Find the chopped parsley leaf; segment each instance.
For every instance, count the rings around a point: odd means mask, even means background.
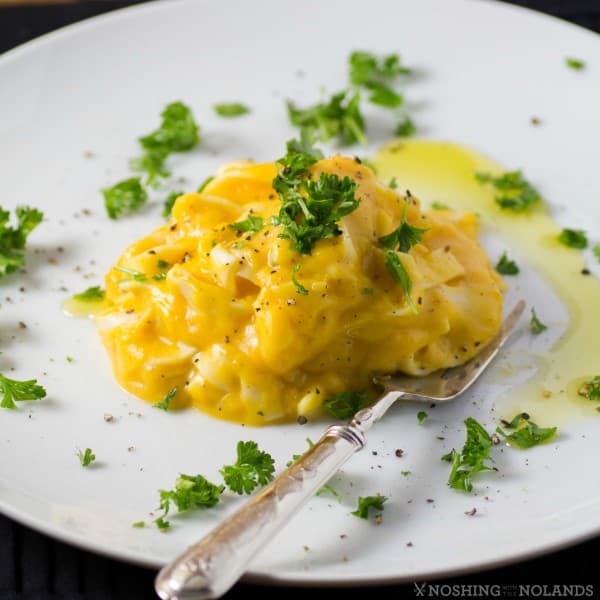
[[[389,250],[394,250],[398,246],[399,251],[404,253],[408,252],[410,248],[420,242],[424,233],[428,231],[428,228],[419,228],[409,225],[406,219],[406,215],[409,201],[405,201],[403,211],[401,223],[398,228],[389,234],[379,238],[379,242]]]
[[[341,494],[334,488],[329,484],[324,484],[317,491],[315,495],[320,496],[325,494],[329,494],[333,496],[337,501],[337,502],[341,504],[342,500]]]
[[[432,210],[451,210],[449,206],[446,204],[441,202],[435,201],[433,202],[432,202],[430,206]]]
[[[460,453],[453,449],[441,458],[453,464],[448,480],[449,486],[455,489],[471,492],[473,488],[472,481],[472,476],[479,472],[490,471],[491,467],[484,461],[489,459],[490,450],[493,443],[491,438],[485,429],[474,419],[469,417],[464,422],[466,426],[466,441]]]
[[[258,485],[265,485],[273,478],[274,470],[274,459],[266,452],[259,450],[257,442],[251,441],[239,441],[237,445],[237,458],[236,463],[232,465],[224,466],[220,471],[227,486],[234,492],[241,494],[246,493],[251,494]]]
[[[351,145],[357,143],[366,144],[368,140],[365,134],[365,125],[363,116],[360,110],[360,96],[358,92],[351,95],[349,91],[345,90],[334,94],[327,102],[320,102],[303,109],[298,108],[289,100],[287,104],[289,118],[292,125],[308,131],[316,139],[324,142],[336,137],[341,145]]]
[[[139,177],[134,177],[119,182],[113,186],[102,190],[106,210],[109,218],[114,220],[123,215],[130,214],[138,210],[147,201],[147,192],[143,187]]]
[[[297,280],[296,275],[299,270],[300,270],[301,266],[300,264],[295,264],[292,269],[292,273],[291,278],[294,285],[298,294],[306,296],[310,292]]]
[[[599,262],[600,262],[600,244],[596,244],[592,249],[592,251],[596,257]]]
[[[358,497],[358,508],[350,514],[363,519],[368,519],[369,509],[371,508],[375,510],[384,511],[384,504],[387,500],[386,496],[375,495],[377,496]]]
[[[514,429],[513,433],[507,434],[498,426],[496,432],[504,437],[505,440],[523,449],[533,447],[554,437],[557,431],[557,427],[545,428],[540,427],[529,419],[529,415],[525,413],[520,413],[509,423],[504,425],[506,429]]]
[[[390,86],[400,74],[409,74],[410,70],[402,66],[398,54],[392,54],[379,58],[372,53],[363,51],[356,51],[351,53],[349,60],[350,71],[349,75],[351,83],[355,86],[364,88],[369,91],[369,101],[374,104],[388,108],[397,108],[403,104],[403,97]]]
[[[162,517],[159,517],[154,521],[158,529],[163,532],[169,530],[171,526],[170,522],[165,519],[161,516]]]
[[[400,122],[398,124],[395,130],[395,135],[399,137],[410,137],[416,133],[416,127],[412,119],[407,116]]]
[[[301,142],[294,140],[288,142],[286,155],[278,161],[278,173],[273,182],[273,188],[278,192],[281,202],[281,207],[277,216],[271,218],[273,224],[282,226],[283,230],[279,237],[290,240],[292,249],[303,254],[311,254],[313,248],[319,240],[337,236],[342,233],[338,224],[339,220],[359,207],[359,200],[355,197],[356,183],[349,177],[339,178],[336,174],[321,173],[317,180],[309,180],[307,169],[322,156],[320,152],[311,147],[305,136]]]
[[[530,324],[531,332],[536,335],[541,333],[547,329],[547,326],[540,321],[537,316],[534,308],[532,306],[531,313],[531,317]]]
[[[92,286],[87,289],[83,292],[72,295],[75,300],[84,301],[98,301],[103,300],[105,295],[105,291],[99,286]]]
[[[591,380],[585,381],[579,390],[579,394],[585,397],[590,400],[600,401],[600,375],[596,375]]]
[[[165,280],[167,276],[167,272],[170,264],[162,259],[157,260],[157,268],[159,269],[159,273],[153,275],[152,278],[153,280],[160,281]]]
[[[411,474],[411,471],[407,470],[404,470],[400,472],[402,476],[406,476],[405,477]]]
[[[217,115],[227,118],[236,117],[246,114],[250,112],[249,108],[243,104],[238,102],[234,102],[230,103],[222,103],[214,105],[214,109]]]
[[[144,528],[146,524],[144,521],[140,521],[132,523],[132,527],[137,528]]]
[[[13,409],[17,408],[16,402],[42,399],[46,396],[46,390],[41,386],[37,384],[37,380],[31,380],[19,381],[8,378],[0,373],[0,393],[2,393],[2,400],[0,403],[0,408]]]
[[[374,289],[371,287],[366,287],[361,290],[362,295],[371,295],[374,293]]]
[[[77,455],[80,461],[82,467],[87,467],[97,458],[90,448],[86,448],[84,452],[78,449]]]
[[[588,241],[585,232],[582,230],[577,230],[565,228],[561,232],[558,237],[558,241],[562,244],[568,247],[578,249],[583,249],[587,247]]]
[[[387,250],[385,265],[388,271],[401,288],[404,293],[407,304],[412,312],[415,314],[418,312],[410,294],[412,287],[412,282],[409,275],[404,266],[398,254],[392,250]]]
[[[396,177],[392,177],[389,183],[388,182],[388,187],[391,189],[397,189],[398,187],[398,185]]]
[[[396,108],[402,105],[404,101],[402,96],[389,86],[383,83],[375,81],[369,81],[364,84],[365,88],[369,90],[370,94],[368,100],[372,103],[387,108]]]
[[[361,86],[371,81],[383,81],[392,79],[403,74],[410,74],[411,70],[401,64],[398,54],[392,54],[379,58],[371,52],[365,51],[353,51],[349,58],[350,74],[349,74],[352,85]]]
[[[166,159],[172,152],[181,152],[189,150],[196,146],[201,141],[198,133],[199,128],[194,119],[191,109],[181,102],[177,101],[167,105],[161,114],[162,121],[158,129],[147,135],[138,139],[145,152],[141,158],[131,161],[134,169],[147,172],[147,184],[152,184],[157,176],[168,177],[171,173],[163,166]]]
[[[213,484],[201,475],[192,476],[192,475],[181,474],[176,481],[174,490],[159,490],[160,500],[160,508],[164,513],[155,520],[157,527],[162,530],[170,529],[170,523],[164,519],[168,514],[173,503],[179,512],[183,512],[198,508],[209,508],[214,506],[219,502],[224,486]]]
[[[32,232],[43,219],[43,213],[37,209],[25,206],[23,207],[17,207],[15,211],[17,222],[16,228],[8,225],[10,218],[10,212],[0,207],[0,277],[14,272],[25,265],[25,248],[28,235]]]
[[[428,418],[428,414],[424,411],[419,411],[417,415],[418,424],[420,425],[421,424]]]
[[[249,215],[246,219],[235,223],[229,224],[228,227],[232,229],[241,233],[245,232],[249,232],[253,234],[260,232],[264,228],[264,223],[263,218],[259,216]]]
[[[519,268],[515,261],[508,258],[506,252],[504,252],[495,267],[497,272],[503,275],[517,275],[519,272]]]
[[[401,287],[405,295],[407,304],[412,312],[416,314],[418,312],[410,294],[412,287],[412,281],[399,256],[394,250],[397,246],[399,251],[405,253],[409,251],[412,246],[420,242],[423,235],[428,229],[422,229],[409,225],[406,220],[406,215],[409,201],[405,201],[402,218],[400,226],[389,234],[378,239],[380,243],[387,248],[385,265],[388,271]]]
[[[120,280],[118,283],[121,284],[132,281],[143,282],[147,282],[147,275],[144,273],[127,267],[121,266],[117,266],[113,269],[131,275],[130,278]]]
[[[334,417],[341,420],[346,420],[354,416],[360,410],[367,407],[371,404],[371,400],[367,391],[363,390],[351,391],[340,392],[331,397],[326,399],[323,403],[323,407]]]
[[[213,176],[209,176],[201,183],[197,189],[197,193],[202,193],[209,183],[211,182],[216,178]]]
[[[496,196],[495,200],[500,208],[517,212],[524,212],[529,210],[531,206],[540,201],[541,197],[538,191],[528,182],[524,179],[521,170],[506,172],[499,176],[494,176],[488,173],[475,173],[475,177],[478,182],[482,184],[490,184],[496,191],[501,192]]]
[[[177,198],[184,193],[180,191],[171,191],[165,200],[162,215],[165,219],[169,219],[171,217],[172,211],[173,206]]]
[[[565,58],[565,64],[570,68],[576,70],[582,70],[585,66],[585,62],[579,59],[570,57],[566,57],[568,58]]]
[[[501,423],[503,424],[505,428],[510,429],[515,429],[518,427],[522,420],[529,420],[529,416],[528,413],[523,412],[517,414],[510,422],[503,419],[501,419]]]
[[[157,408],[165,411],[169,411],[170,404],[172,400],[178,391],[178,387],[174,387],[169,390],[161,401],[154,404],[153,406]]]

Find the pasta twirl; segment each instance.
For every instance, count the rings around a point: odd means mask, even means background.
[[[445,211],[422,212],[417,199],[403,196],[379,183],[371,170],[353,159],[337,156],[319,161],[310,168],[313,178],[324,172],[355,179],[360,206],[340,221],[341,235],[319,241],[309,256],[294,251],[270,218],[278,213],[280,204],[271,184],[276,174],[276,165],[238,162],[225,165],[203,191],[178,197],[171,221],[127,248],[106,278],[106,296],[110,307],[96,320],[119,384],[135,395],[155,403],[169,390],[177,386],[176,405],[192,405],[207,413],[231,421],[257,425],[317,416],[325,399],[340,391],[368,389],[370,373],[400,371],[417,376],[469,360],[497,331],[501,321],[502,285],[476,238],[477,224],[474,214]],[[412,312],[402,290],[385,267],[385,249],[378,240],[395,229],[401,220],[407,202],[406,222],[426,230],[420,242],[402,255],[402,263],[412,282],[411,295],[417,310]],[[228,225],[250,217],[260,217],[264,226],[258,231],[237,231]],[[291,274],[308,293],[300,294]]]

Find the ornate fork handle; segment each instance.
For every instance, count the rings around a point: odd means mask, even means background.
[[[240,578],[251,559],[349,458],[365,445],[364,433],[383,413],[374,409],[381,401],[373,407],[360,411],[348,425],[335,425],[328,428],[318,442],[258,494],[196,544],[159,572],[155,584],[156,591],[162,600],[198,600],[220,597]],[[389,405],[397,398],[397,393]]]

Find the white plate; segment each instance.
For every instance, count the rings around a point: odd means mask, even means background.
[[[317,438],[324,424],[251,429],[213,420],[193,411],[167,415],[122,392],[111,377],[109,363],[91,323],[64,317],[60,303],[71,293],[97,283],[124,246],[161,222],[159,199],[142,214],[111,223],[105,216],[99,190],[128,175],[128,159],[138,153],[136,137],[154,128],[163,105],[178,98],[192,106],[205,137],[200,148],[175,160],[190,190],[222,163],[235,158],[270,160],[282,154],[283,142],[294,134],[287,122],[283,98],[311,102],[325,82],[331,91],[344,86],[348,52],[357,48],[381,52],[397,51],[420,74],[406,89],[413,113],[425,137],[465,142],[512,168],[520,165],[556,206],[559,221],[587,229],[599,239],[597,139],[600,129],[600,37],[584,30],[538,14],[492,2],[456,0],[399,1],[323,0],[226,2],[188,0],[153,3],[103,16],[51,34],[6,54],[0,60],[0,188],[2,205],[32,204],[43,209],[47,219],[32,236],[26,276],[3,280],[0,316],[3,346],[0,369],[18,378],[37,376],[49,391],[49,399],[0,413],[0,508],[6,514],[58,538],[122,559],[156,567],[166,562],[240,504],[229,496],[220,508],[175,519],[172,533],[130,527],[157,506],[157,489],[171,487],[178,473],[202,473],[215,481],[220,466],[233,460],[237,439],[253,439],[275,456],[279,468],[305,445],[305,436]],[[491,427],[493,400],[501,388],[483,382],[470,398],[433,410],[425,426],[416,427],[416,406],[404,406],[392,412],[371,434],[369,448],[354,458],[333,481],[344,497],[341,505],[326,497],[315,498],[251,565],[251,576],[282,582],[338,583],[399,581],[476,569],[521,559],[583,539],[600,531],[600,482],[589,462],[600,452],[599,421],[571,423],[557,442],[526,453],[504,452],[498,461],[501,474],[480,478],[475,497],[446,488],[447,468],[438,457],[464,439],[461,422],[469,414]],[[379,492],[390,497],[381,527],[349,516],[358,496]],[[252,115],[236,120],[217,119],[211,105],[235,99],[251,105]],[[80,468],[75,449],[93,447],[99,463],[88,470]],[[576,73],[563,66],[566,55],[585,59],[589,68]],[[374,150],[389,123],[381,123],[370,132]],[[545,285],[533,282],[530,293],[539,299]],[[543,128],[527,124],[532,114],[543,118]],[[463,514],[475,505],[479,512],[474,519]],[[103,413],[113,413],[115,422],[104,423]],[[402,459],[393,454],[398,446],[406,451]]]

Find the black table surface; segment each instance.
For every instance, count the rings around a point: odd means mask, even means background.
[[[155,571],[112,560],[67,545],[45,536],[0,515],[0,600],[151,600],[156,598],[152,588]],[[600,597],[600,538],[595,538],[563,550],[501,568],[436,581],[447,596],[454,597],[524,597],[518,586],[536,585],[557,586],[577,586],[570,591],[594,598]],[[22,4],[14,0],[14,5],[0,5],[0,53],[57,28],[103,12],[142,2],[117,0],[92,0],[59,4]],[[542,11],[600,32],[600,0],[520,0],[512,3]],[[239,583],[224,598],[233,599],[259,593],[261,597],[278,598],[295,592],[319,597],[340,595],[342,588],[314,588],[306,589],[256,585]],[[413,583],[400,585],[384,586],[363,590],[382,596],[419,597],[420,592]],[[530,588],[530,594],[538,598],[560,594],[566,597],[570,596],[566,587]],[[453,585],[469,586],[460,590]]]

